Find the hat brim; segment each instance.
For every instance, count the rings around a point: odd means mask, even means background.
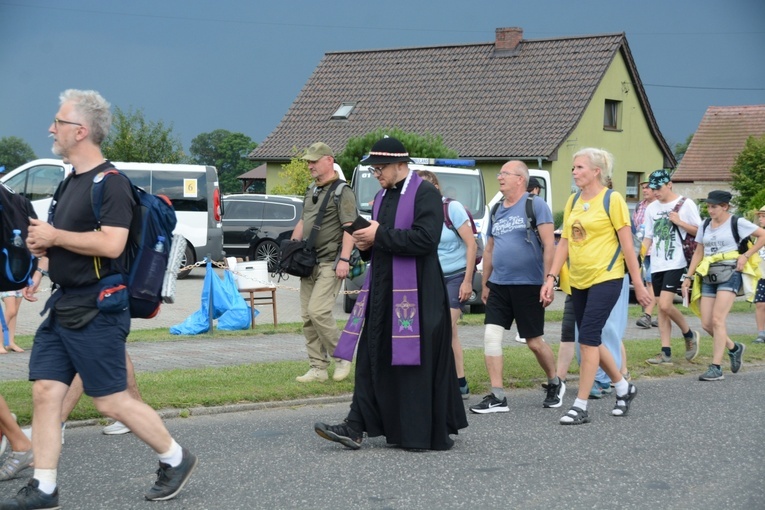
[[[384,156],[373,156],[371,155],[361,161],[361,164],[365,165],[369,165],[388,164],[400,162],[406,162],[408,163],[413,162],[410,157],[404,156],[400,157]]]

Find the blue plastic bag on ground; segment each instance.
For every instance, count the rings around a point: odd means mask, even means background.
[[[190,335],[204,333],[209,330],[210,304],[210,298],[212,294],[213,318],[218,320],[217,330],[237,330],[249,328],[251,321],[251,312],[247,303],[238,291],[236,284],[231,273],[226,270],[222,281],[213,270],[211,263],[208,262],[201,297],[200,309],[195,312],[183,322],[170,328],[170,333],[177,335]]]

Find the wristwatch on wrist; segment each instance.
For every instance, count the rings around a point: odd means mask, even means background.
[[[554,284],[556,287],[559,286],[559,277],[555,275],[551,274],[547,274],[546,276],[547,278],[552,277],[554,280]]]
[[[693,275],[692,275],[685,274],[681,276],[681,282],[682,282],[687,279],[693,279]]]
[[[49,275],[48,271],[38,267],[38,268],[35,269],[42,274],[42,275],[48,277],[46,276],[50,276]]]
[[[348,258],[343,257],[339,257],[339,260],[347,263],[350,263],[350,259]]]

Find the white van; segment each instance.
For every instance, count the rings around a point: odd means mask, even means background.
[[[488,209],[485,199],[485,187],[481,171],[475,167],[475,160],[412,158],[414,162],[409,164],[411,170],[427,170],[433,172],[438,178],[441,191],[444,195],[460,202],[471,214],[476,225],[477,235],[485,239],[484,229],[488,221]],[[359,213],[367,219],[371,218],[372,204],[375,196],[381,186],[368,165],[358,165],[354,171],[351,186],[356,196]],[[476,272],[473,282],[474,292],[466,303],[473,307],[482,306],[480,293],[481,285],[481,274]],[[365,277],[363,275],[352,280],[346,278],[345,289],[350,290],[359,290]],[[344,311],[350,312],[355,301],[356,294],[345,294]]]
[[[150,193],[166,195],[173,203],[178,222],[174,232],[183,236],[187,241],[187,247],[182,266],[192,264],[208,256],[212,260],[222,260],[224,256],[222,249],[221,203],[217,171],[215,167],[199,165],[114,162],[114,166],[128,175],[133,183]],[[0,181],[30,199],[39,218],[46,219],[52,197],[59,184],[73,167],[57,159],[37,159],[0,176]],[[189,271],[179,273],[179,278],[187,276]]]

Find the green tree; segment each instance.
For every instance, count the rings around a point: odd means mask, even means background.
[[[253,164],[246,156],[257,147],[257,143],[253,141],[247,136],[241,133],[233,133],[224,129],[218,129],[208,133],[203,133],[191,140],[190,153],[194,161],[199,164],[215,166],[218,170],[220,186],[223,193],[241,193],[241,183],[237,177],[251,169]]]
[[[685,143],[676,143],[673,148],[673,152],[677,161],[679,162],[682,159],[688,148],[694,135],[692,132],[686,139]]]
[[[732,188],[738,192],[738,196],[734,198],[734,202],[741,211],[745,212],[758,206],[757,195],[762,191],[765,180],[765,135],[758,137],[750,136],[747,140],[743,150],[738,155],[733,166],[730,171],[732,179]]]
[[[105,157],[113,161],[134,162],[169,163],[187,163],[191,160],[184,152],[179,138],[173,135],[172,126],[166,127],[162,121],[155,122],[146,120],[142,110],[133,111],[132,108],[126,112],[115,106],[112,128],[102,147]]]
[[[289,163],[281,165],[282,169],[280,174],[286,183],[274,186],[272,190],[273,194],[302,196],[310,184],[312,180],[307,162],[300,158],[303,152],[294,154]]]
[[[455,158],[459,156],[457,152],[445,146],[441,136],[428,133],[422,135],[404,131],[399,128],[381,128],[362,136],[351,138],[347,141],[345,148],[336,158],[347,178],[351,177],[354,169],[364,155],[368,154],[375,142],[387,135],[395,138],[401,141],[411,156],[427,158]]]
[[[36,156],[33,150],[23,139],[13,136],[0,138],[0,166],[4,166],[7,172],[29,161],[36,159]]]

